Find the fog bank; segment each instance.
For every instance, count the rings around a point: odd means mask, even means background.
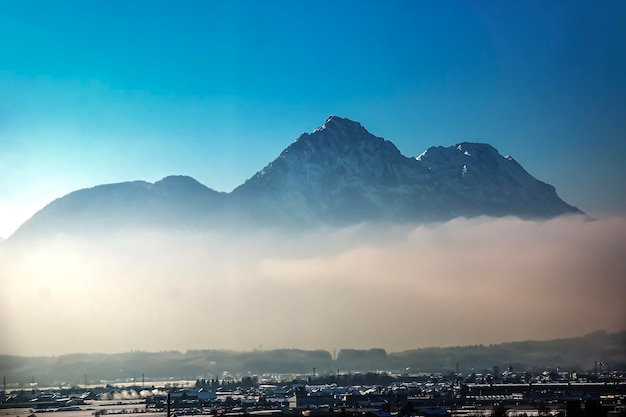
[[[599,329],[614,331],[626,329],[626,219],[618,217],[590,221],[579,215],[538,222],[509,218],[457,219],[446,223],[407,228],[363,225],[337,230],[324,230],[296,236],[235,231],[228,236],[206,233],[163,233],[156,231],[128,231],[94,241],[73,237],[56,237],[17,249],[0,246],[0,353],[27,355],[49,355],[76,352],[104,352],[216,349],[248,350],[281,348],[328,349],[381,347],[393,351],[429,346],[447,346],[577,336]]]

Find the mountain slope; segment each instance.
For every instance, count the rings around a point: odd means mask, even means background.
[[[184,228],[188,229],[209,228],[285,226],[303,228],[319,225],[346,225],[367,221],[410,222],[444,221],[460,216],[500,216],[511,215],[533,218],[546,218],[580,211],[561,200],[553,187],[532,177],[513,158],[501,156],[496,149],[487,144],[463,143],[450,147],[432,147],[416,158],[406,157],[389,141],[371,134],[359,123],[332,115],[323,125],[309,134],[305,132],[273,161],[230,194],[216,192],[189,177],[171,176],[153,184],[142,181],[103,185],[74,192],[52,202],[20,227],[13,237],[40,236],[55,233],[79,233],[96,234],[108,231],[133,227]]]
[[[414,203],[423,191],[429,190],[433,177],[412,159],[402,155],[392,143],[369,133],[359,123],[333,116],[323,125],[310,134],[305,133],[281,153],[279,157],[234,191],[233,196],[256,204],[261,207],[262,212],[286,221],[322,224],[329,223],[352,223],[366,220],[409,217],[401,213],[408,208],[407,203]],[[398,205],[390,204],[400,196],[405,200],[405,204]]]
[[[42,236],[53,234],[77,234],[96,235],[120,229],[157,227],[162,228],[192,228],[212,215],[222,211],[224,195],[201,184],[191,177],[179,176],[169,176],[153,184],[143,181],[136,181],[102,185],[76,191],[53,201],[37,213],[17,230],[11,239]]]
[[[500,216],[509,215],[517,215],[527,217],[551,217],[566,213],[578,212],[559,198],[554,187],[538,180],[532,176],[510,156],[504,157],[494,148],[488,144],[470,143],[465,142],[449,147],[432,147],[416,158],[420,162],[438,178],[440,192],[453,194],[455,200],[463,203],[459,215],[469,216],[484,215]]]
[[[579,211],[562,201],[557,195],[553,187],[534,178],[510,157],[504,157],[488,144],[464,143],[449,147],[432,147],[416,158],[409,158],[402,155],[392,143],[371,134],[358,123],[332,115],[326,123],[310,134],[303,134],[272,162],[232,193],[243,201],[254,202],[266,216],[283,220],[321,224],[342,224],[376,220],[395,221],[420,221],[445,220],[460,216],[492,215],[496,216],[513,215],[536,218],[551,217],[565,213],[574,213]]]

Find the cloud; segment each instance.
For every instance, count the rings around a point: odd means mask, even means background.
[[[437,345],[456,345],[576,336],[599,329],[614,331],[626,329],[626,308],[622,300],[626,289],[626,219],[618,217],[590,221],[579,215],[538,222],[509,218],[457,219],[446,223],[413,227],[363,225],[337,230],[323,230],[295,236],[236,233],[226,236],[214,234],[165,234],[158,232],[132,232],[92,241],[75,238],[57,238],[42,242],[21,253],[2,252],[1,328],[4,338],[0,345],[1,352],[24,354],[51,354],[77,352],[219,348],[250,350],[263,344],[264,348],[294,347],[316,349],[383,347],[390,351]]]

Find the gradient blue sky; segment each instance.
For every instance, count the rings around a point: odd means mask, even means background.
[[[404,155],[416,156],[428,147],[466,141],[486,142],[517,159],[531,174],[554,185],[563,199],[594,215],[626,213],[626,31],[626,1],[579,2],[573,1],[462,2],[438,1],[68,1],[0,1],[0,236],[7,237],[24,221],[50,201],[79,188],[136,179],[155,181],[169,174],[187,174],[215,190],[230,191],[266,165],[303,132],[312,131],[332,113],[361,122],[370,132],[393,141]]]

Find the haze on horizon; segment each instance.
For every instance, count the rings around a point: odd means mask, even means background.
[[[310,132],[333,113],[362,123],[371,133],[392,141],[405,156],[417,156],[429,147],[467,141],[488,143],[516,160],[535,177],[555,186],[560,198],[597,219],[574,216],[541,221],[500,218],[457,219],[442,224],[384,227],[367,223],[337,230],[319,230],[297,236],[234,230],[228,237],[211,233],[174,234],[151,230],[127,232],[94,241],[68,236],[51,237],[19,251],[0,244],[0,353],[47,355],[77,352],[117,352],[224,348],[239,350],[282,348],[328,349],[381,347],[393,351],[428,346],[457,345],[577,336],[597,330],[625,331],[626,165],[626,2],[463,2],[442,0],[435,2],[237,1],[186,1],[181,5],[151,0],[65,1],[26,0],[0,3],[0,236],[7,238],[27,219],[55,199],[79,189],[132,180],[157,181],[169,175],[188,175],[216,190],[229,191],[251,177],[304,132]]]
[[[409,227],[386,227],[364,224],[338,230],[320,230],[300,235],[265,233],[250,234],[244,229],[225,236],[209,233],[177,233],[153,231],[122,232],[96,241],[82,238],[58,237],[40,241],[38,245],[0,251],[0,272],[4,289],[0,295],[2,339],[0,353],[27,355],[51,355],[82,352],[114,353],[135,350],[151,351],[201,349],[243,350],[283,348],[326,349],[381,347],[391,351],[433,346],[451,346],[580,336],[596,330],[617,331],[626,330],[626,306],[623,302],[626,271],[626,218],[591,220],[583,216],[566,216],[546,221],[528,221],[515,218],[460,218],[446,223]]]

